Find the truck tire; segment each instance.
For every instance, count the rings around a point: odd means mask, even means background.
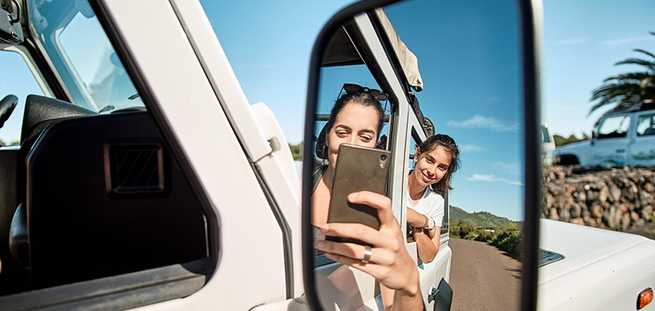
[[[557,157],[557,164],[565,166],[579,165],[581,163],[576,155],[568,154],[562,154]]]

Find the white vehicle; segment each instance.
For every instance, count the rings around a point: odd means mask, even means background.
[[[544,249],[541,265],[539,269],[539,310],[655,310],[653,304],[638,309],[640,295],[652,297],[655,280],[652,273],[655,269],[655,241],[641,236],[588,227],[557,221],[543,219],[541,222],[542,230],[548,234],[541,235],[540,248]]]
[[[655,165],[655,112],[649,105],[643,105],[629,110],[611,111],[605,114],[596,122],[592,131],[592,139],[570,144],[557,148],[554,152],[558,162],[565,165],[600,166],[651,166]]]

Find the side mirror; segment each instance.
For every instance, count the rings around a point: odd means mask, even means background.
[[[315,43],[311,59],[305,122],[303,176],[303,272],[306,297],[311,308],[319,310],[381,309],[390,305],[403,310],[497,309],[504,310],[532,310],[536,309],[539,217],[541,173],[538,104],[537,46],[535,9],[531,1],[471,2],[408,1],[362,1],[339,11],[324,27]]]

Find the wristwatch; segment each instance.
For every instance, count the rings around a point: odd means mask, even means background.
[[[425,227],[425,229],[427,229],[429,231],[433,230],[435,228],[436,224],[433,218],[426,216],[425,216],[427,219],[427,223]]]

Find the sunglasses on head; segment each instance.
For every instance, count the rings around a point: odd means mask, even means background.
[[[386,101],[388,98],[387,94],[386,94],[381,91],[376,89],[372,89],[355,84],[349,83],[345,83],[342,88],[346,93],[346,94],[361,93],[366,93],[371,95],[375,100],[380,101]]]

